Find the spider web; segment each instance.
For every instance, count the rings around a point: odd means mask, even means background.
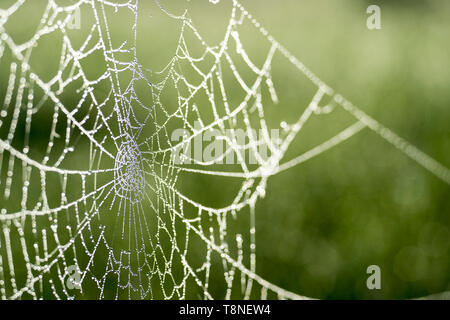
[[[329,87],[269,34],[238,1],[233,0],[229,21],[221,42],[217,45],[207,44],[186,11],[181,15],[175,15],[157,3],[162,14],[180,23],[180,34],[175,52],[165,68],[157,72],[145,68],[137,58],[138,0],[123,1],[85,0],[65,4],[49,0],[34,35],[23,41],[16,40],[8,25],[25,4],[26,0],[18,0],[0,11],[0,64],[4,74],[9,75],[0,114],[0,193],[0,295],[1,299],[40,298],[72,299],[76,297],[181,299],[188,298],[277,298],[301,299],[306,297],[284,290],[256,274],[255,203],[264,196],[268,179],[275,174],[300,164],[342,143],[364,129],[370,129],[446,183],[450,183],[449,170],[363,112]],[[284,59],[316,89],[295,122],[278,124],[283,135],[273,140],[266,115],[269,106],[278,104],[276,85],[271,77],[274,57]],[[296,136],[310,119],[339,110],[352,115],[353,123],[317,146],[288,160],[284,157]],[[237,183],[238,187],[228,205],[214,207],[191,198],[183,185],[190,179],[190,175],[222,177]],[[187,156],[180,163],[175,156],[198,137],[212,131],[216,133],[215,139],[224,141],[226,147],[209,161]],[[49,77],[35,65],[35,53],[51,35],[58,39],[60,46],[52,45],[47,50],[59,52],[59,68]],[[262,64],[255,63],[245,49],[239,33],[244,27],[253,29],[262,36],[267,47]],[[111,15],[125,11],[134,18],[131,39],[117,41],[112,35]],[[70,27],[80,10],[92,17],[83,21],[83,30],[89,31],[75,37]],[[185,135],[175,143],[170,135],[175,128],[184,128]],[[230,98],[230,82],[241,95],[240,101]],[[96,56],[95,69],[103,71],[94,75],[87,61]],[[228,156],[234,156],[235,166],[220,166]],[[67,279],[74,275],[70,270],[77,272],[71,283],[81,289],[68,289]],[[238,141],[239,128],[246,133],[247,142]],[[35,135],[45,140],[43,145],[32,143]],[[191,53],[191,42],[201,49],[198,54]],[[250,81],[241,70],[243,64],[252,76]],[[267,148],[265,157],[258,151],[261,146]],[[242,156],[249,153],[254,163]]]

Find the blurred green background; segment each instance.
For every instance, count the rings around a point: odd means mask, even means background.
[[[262,236],[258,237],[258,253],[263,274],[276,274],[282,287],[292,288],[299,286],[304,294],[322,298],[411,298],[449,289],[450,273],[450,233],[449,186],[428,173],[371,132],[366,130],[342,145],[300,166],[273,178],[268,188],[268,197],[260,203],[258,225]],[[286,6],[274,5],[270,11],[261,5],[255,13],[281,42],[331,86],[369,114],[445,165],[450,163],[449,127],[450,111],[449,73],[450,51],[447,40],[450,36],[449,19],[449,3],[441,1],[286,1]],[[365,268],[371,264],[380,265],[382,272],[382,291],[369,291],[365,286]],[[382,29],[377,31],[365,29],[365,9],[369,3],[381,6]]]
[[[270,178],[265,198],[256,203],[256,274],[284,289],[306,296],[323,299],[415,298],[450,289],[450,187],[370,131],[366,129],[349,140],[309,161]],[[445,166],[450,166],[450,71],[450,3],[444,0],[414,1],[296,0],[244,0],[243,4],[275,38],[330,86],[353,103]],[[157,71],[167,64],[177,45],[180,23],[161,25],[160,9],[151,1],[140,1],[138,26],[137,53],[141,65]],[[272,73],[280,104],[266,110],[266,119],[274,123],[295,121],[314,93],[298,72],[280,56],[275,58]],[[161,0],[162,5],[182,13],[182,8],[187,7],[196,27],[209,43],[220,41],[229,18],[229,5],[224,1],[216,6],[204,1],[167,3]],[[352,123],[353,118],[341,111],[310,120],[290,147],[286,161],[322,142]],[[230,184],[201,176],[192,176],[187,180],[180,179],[180,190],[189,190],[192,199],[213,206],[227,204],[234,195]],[[56,44],[46,46],[40,54],[34,56],[37,73],[53,75],[56,68],[51,64],[61,53]],[[252,58],[261,62],[267,49],[267,41],[244,32],[241,38]],[[381,7],[382,30],[371,31],[366,28],[366,7],[374,3]],[[366,286],[366,267],[376,264],[381,268],[382,289],[370,291]],[[130,19],[118,18],[110,26],[115,37],[125,39],[132,36]],[[30,33],[18,17],[6,27],[9,34],[24,41]],[[9,63],[6,56],[1,62],[0,85],[0,99],[4,99],[9,73]],[[48,142],[48,134],[31,136],[30,146]],[[88,155],[88,149],[80,145],[74,164]],[[223,295],[223,287],[211,285],[210,293],[214,296]],[[42,113],[41,118],[51,117],[53,109],[49,107],[48,113]],[[4,125],[0,132],[2,140],[7,132]],[[96,73],[95,59],[89,72]],[[20,203],[13,195],[9,203]],[[44,130],[48,127],[43,119],[41,125]],[[36,1],[34,10],[41,10]],[[74,199],[80,191],[74,189]],[[3,201],[2,207],[10,206]]]

